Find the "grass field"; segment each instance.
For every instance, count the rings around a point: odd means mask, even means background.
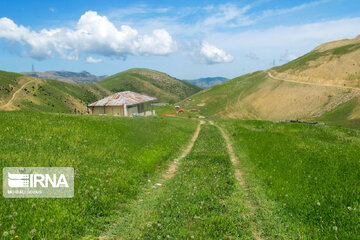
[[[97,235],[105,229],[106,224],[110,224],[127,201],[133,198],[139,193],[141,186],[161,172],[170,161],[177,156],[190,139],[196,127],[196,122],[177,119],[146,118],[132,119],[124,118],[88,116],[79,116],[59,114],[48,114],[33,112],[0,112],[0,168],[7,167],[35,167],[39,166],[60,167],[75,167],[75,197],[71,199],[8,199],[2,198],[0,204],[0,239],[10,239],[16,236],[20,239],[78,239],[82,236]],[[2,177],[0,185],[2,189]]]
[[[231,162],[225,140],[216,126],[205,124],[189,154],[179,162],[178,170],[174,176],[166,179],[163,174],[171,160],[180,155],[195,131],[198,121],[181,118],[150,117],[146,118],[121,118],[101,116],[81,116],[27,112],[0,112],[0,167],[33,166],[71,166],[75,168],[75,197],[71,199],[2,199],[0,206],[0,233],[3,240],[17,237],[21,239],[94,239],[100,235],[103,239],[260,239],[357,239],[360,233],[359,221],[360,131],[334,126],[217,119],[216,124],[222,126],[232,141],[239,163],[236,167]],[[235,167],[240,171],[240,181],[235,176]]]
[[[264,237],[271,239],[292,239],[319,239],[357,239],[360,233],[359,216],[360,191],[359,187],[360,163],[359,159],[360,153],[360,135],[359,131],[338,127],[297,124],[264,122],[258,121],[223,121],[222,123],[232,137],[237,153],[241,160],[240,167],[244,172],[244,176],[248,185],[249,197],[255,206],[259,207],[253,221],[256,221]]]
[[[348,127],[351,128],[360,129],[360,120],[359,118],[351,119],[351,116],[357,107],[359,103],[359,98],[357,97],[358,98],[354,98],[349,101],[342,104],[328,112],[327,112],[317,119],[317,120],[325,122],[331,125],[335,125]]]

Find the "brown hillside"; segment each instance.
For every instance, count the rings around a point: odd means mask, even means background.
[[[319,46],[309,53],[297,59],[282,66],[276,67],[271,70],[272,75],[282,79],[286,79],[301,82],[306,82],[338,86],[356,87],[360,87],[360,36],[353,39],[347,39],[326,43]]]

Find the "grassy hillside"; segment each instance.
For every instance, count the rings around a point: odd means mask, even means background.
[[[98,84],[107,89],[113,92],[117,92],[121,91],[128,90],[141,93],[146,94],[150,96],[156,97],[159,102],[168,102],[173,103],[183,99],[198,92],[200,88],[180,80],[174,78],[164,73],[152,70],[146,69],[131,69],[126,71],[125,71],[106,78],[98,82]]]
[[[100,98],[111,94],[111,92],[96,84],[71,84],[55,80],[39,79],[19,74],[0,71],[0,110],[15,110],[19,109],[49,112],[76,113],[82,113],[86,112],[86,104],[95,101]]]
[[[357,98],[354,98],[349,101],[342,104],[328,112],[325,113],[317,119],[320,121],[323,121],[329,124],[336,125],[344,126],[354,128],[360,129],[360,114],[359,116],[360,110],[359,112],[360,104],[360,97],[355,97]]]
[[[83,236],[90,235],[96,235],[105,228],[107,224],[112,224],[118,216],[118,211],[123,211],[127,202],[136,197],[144,184],[151,180],[163,170],[170,161],[179,155],[182,148],[187,144],[195,130],[196,122],[175,119],[145,118],[132,119],[101,116],[88,116],[27,112],[0,112],[0,167],[45,167],[49,166],[64,167],[73,167],[75,171],[75,197],[70,199],[10,199],[2,198],[0,206],[0,239],[10,239],[16,236],[20,239],[79,239]],[[3,186],[1,177],[0,182],[0,192]]]
[[[232,118],[268,120],[277,120],[294,119],[309,120],[318,119],[333,124],[339,124],[358,128],[360,120],[360,37],[350,40],[344,40],[323,44],[309,53],[293,61],[265,72],[257,72],[239,77],[204,90],[192,96],[193,101],[183,101],[179,103],[190,115],[195,116],[199,115]],[[160,111],[172,113],[171,106],[163,107]]]
[[[133,69],[109,77],[97,83],[85,84],[74,84],[48,79],[41,79],[14,73],[0,71],[0,110],[16,110],[21,109],[48,112],[75,113],[85,113],[87,104],[95,101],[119,91],[128,90],[146,94],[155,97],[161,102],[175,102],[185,98],[199,91],[199,88],[187,83],[171,77],[163,73],[145,69]]]
[[[303,84],[278,80],[270,78],[266,72],[257,72],[242,76],[204,90],[196,94],[191,97],[192,101],[185,100],[179,103],[186,110],[189,115],[196,116],[200,115],[230,118],[253,119],[273,120],[294,119],[308,120],[316,118],[359,95],[356,90]],[[173,113],[172,106],[162,107],[161,112],[166,113]],[[352,118],[356,118],[358,111],[360,114],[360,109],[356,108],[351,116]],[[193,109],[198,109],[198,112],[191,112]]]

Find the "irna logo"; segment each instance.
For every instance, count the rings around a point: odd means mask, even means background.
[[[41,187],[45,188],[49,187],[49,186],[54,188],[65,187],[69,187],[68,183],[64,174],[60,174],[60,176],[56,176],[58,175],[53,173],[51,177],[49,174],[14,174],[8,173],[8,186],[12,188],[34,188]]]
[[[74,169],[67,167],[50,167],[46,168],[42,167],[29,167],[21,168],[13,167],[3,168],[3,196],[6,198],[72,198],[74,194]]]

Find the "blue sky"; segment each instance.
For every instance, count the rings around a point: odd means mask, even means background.
[[[324,42],[347,38],[353,38],[360,34],[360,3],[356,0],[280,1],[271,0],[243,1],[118,1],[111,0],[103,1],[56,1],[0,0],[0,70],[19,72],[32,70],[30,65],[34,64],[36,71],[59,70],[80,71],[85,70],[97,75],[110,75],[133,67],[143,67],[162,71],[181,79],[192,79],[211,76],[221,76],[232,78],[253,71],[270,68],[275,60],[276,65],[284,63],[304,54]]]

